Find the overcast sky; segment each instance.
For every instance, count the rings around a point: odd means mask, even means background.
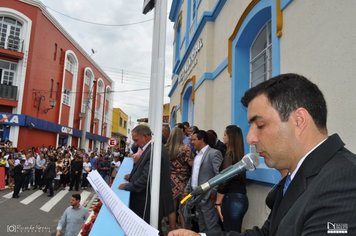
[[[142,8],[144,0],[59,0],[39,0],[46,6],[48,11],[66,30],[111,78],[115,82],[114,93],[114,107],[121,107],[131,118],[135,122],[137,118],[148,117],[149,94],[151,62],[152,40],[153,22],[154,12],[152,11],[145,15],[142,14]],[[170,89],[171,82],[172,62],[173,53],[172,49],[173,37],[173,24],[167,19],[166,61],[165,84],[166,85],[164,102],[169,102],[168,93]],[[167,8],[167,18],[171,3],[171,0],[169,0]],[[130,24],[126,26],[103,26],[106,25],[122,25],[124,24]],[[86,22],[92,22],[98,24],[84,23]]]

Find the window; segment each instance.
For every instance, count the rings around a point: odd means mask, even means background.
[[[53,91],[53,87],[54,81],[55,80],[51,79],[50,90],[50,98],[52,98]]]
[[[189,36],[190,38],[193,37],[193,32],[194,34],[197,23],[197,0],[191,0],[191,3],[190,8],[191,6],[190,13],[190,18],[188,23],[190,24],[189,27]]]
[[[72,73],[73,74],[74,74],[75,64],[76,64],[74,58],[72,56],[68,55],[67,57],[66,64],[66,70]]]
[[[69,106],[70,104],[70,90],[68,89],[64,89],[63,94],[63,104],[65,104]]]
[[[180,18],[177,23],[176,29],[175,40],[175,63],[179,63],[178,62],[180,59],[180,52],[181,36],[181,22]],[[180,16],[181,18],[181,13]]]
[[[127,127],[127,123],[128,122],[124,121],[124,126],[125,130]]]
[[[102,107],[103,101],[102,101],[104,94],[104,85],[103,81],[99,80],[98,85],[97,92],[97,96],[96,113],[100,116],[102,114],[100,110]]]
[[[196,4],[196,0],[193,0],[192,3],[192,22],[194,22],[194,20],[196,17],[196,9],[197,11]]]
[[[122,126],[123,120],[121,116],[120,119],[119,124],[121,128]]]
[[[56,42],[54,48],[54,55],[53,60],[55,61],[57,57],[57,50],[58,46]]]
[[[85,98],[82,102],[81,113],[85,113],[86,111],[87,101]]]
[[[63,49],[61,47],[60,51],[59,62],[59,64],[62,64],[63,54]]]
[[[21,35],[22,23],[14,19],[7,17],[1,16],[0,19],[0,48],[3,48],[16,51],[20,51],[21,41],[20,36],[21,38]]]
[[[85,84],[89,86],[90,86],[91,83],[93,79],[93,75],[91,71],[87,69],[85,72]]]
[[[1,61],[0,59],[0,74],[1,84],[9,85],[13,85],[15,84],[16,72],[17,65],[18,64],[5,61]]]
[[[272,54],[271,31],[271,20],[264,25],[252,44],[250,52],[250,68],[251,66],[250,75],[250,87],[254,87],[260,83],[271,78],[272,70]]]

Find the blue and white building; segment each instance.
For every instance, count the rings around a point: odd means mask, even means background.
[[[329,112],[328,119],[329,134],[339,133],[350,150],[356,153],[356,123],[354,119],[356,115],[356,41],[356,0],[312,0],[306,1],[288,0],[173,0],[168,18],[173,22],[175,31],[172,88],[170,92],[171,122],[172,127],[178,122],[188,121],[202,129],[214,129],[221,139],[225,128],[229,124],[239,125],[246,136],[248,129],[246,110],[240,103],[241,97],[247,89],[278,74],[292,72],[304,75],[320,87],[326,98]],[[263,223],[269,212],[265,204],[265,198],[270,189],[280,178],[279,172],[268,168],[262,163],[257,171],[249,173],[248,195],[250,202],[249,210],[244,220],[244,229]],[[249,150],[247,144],[245,150]]]

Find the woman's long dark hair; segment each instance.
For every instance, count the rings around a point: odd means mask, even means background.
[[[228,141],[227,145],[226,156],[230,157],[232,160],[232,164],[234,164],[241,160],[244,155],[244,145],[242,131],[238,126],[234,125],[230,125],[226,127],[225,131],[228,137]]]

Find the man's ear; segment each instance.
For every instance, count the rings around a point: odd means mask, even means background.
[[[310,116],[308,112],[305,108],[297,108],[293,113],[293,117],[297,130],[301,132],[304,131],[308,124],[308,120],[310,119]]]

